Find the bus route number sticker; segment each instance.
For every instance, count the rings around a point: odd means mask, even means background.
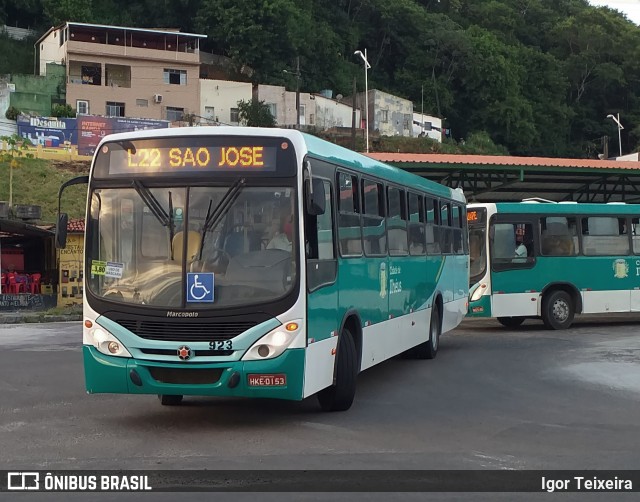
[[[91,267],[91,274],[95,276],[103,276],[106,274],[107,262],[104,261],[92,260]]]

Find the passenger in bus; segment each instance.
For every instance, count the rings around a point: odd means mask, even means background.
[[[528,250],[523,241],[523,237],[521,236],[517,236],[515,255],[516,258],[526,258],[528,254]]]
[[[292,215],[281,217],[279,226],[272,238],[267,244],[266,249],[279,249],[291,252],[292,250],[292,231],[293,227],[292,222]]]

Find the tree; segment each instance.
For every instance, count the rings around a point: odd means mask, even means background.
[[[72,118],[76,116],[76,111],[68,104],[54,104],[52,107],[51,114],[53,117],[66,118]]]
[[[0,160],[9,164],[10,177],[9,178],[9,207],[12,208],[12,194],[13,172],[14,168],[20,167],[22,157],[33,158],[33,155],[29,153],[24,154],[32,144],[31,141],[16,134],[9,136],[4,136],[0,137],[0,145],[2,146],[2,150],[0,150]]]
[[[238,102],[239,116],[240,122],[247,126],[254,127],[276,127],[276,120],[271,113],[269,108],[264,101],[252,100],[246,101],[242,100]]]

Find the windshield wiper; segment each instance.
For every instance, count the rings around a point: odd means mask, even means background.
[[[139,180],[134,180],[133,184],[136,191],[140,197],[163,227],[168,227],[170,234],[170,243],[172,242],[175,228],[174,226],[172,197],[172,193],[169,191],[169,215],[156,198],[147,187],[142,184]],[[171,257],[173,260],[173,250],[171,250]]]
[[[202,229],[200,250],[199,257],[201,261],[206,233],[217,225],[221,218],[225,216],[237,198],[244,187],[246,182],[245,178],[241,178],[234,182],[222,198],[215,208],[213,212],[211,212],[212,200],[210,200],[208,209]]]

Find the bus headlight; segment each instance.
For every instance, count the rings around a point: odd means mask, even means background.
[[[487,284],[483,283],[476,285],[475,289],[472,292],[470,297],[470,301],[475,302],[473,301],[478,301],[482,296],[487,288]]]
[[[121,357],[131,357],[131,355],[121,342],[114,336],[103,328],[98,327],[89,330],[89,336],[94,347],[103,354]]]
[[[282,354],[288,347],[300,332],[302,324],[301,321],[293,321],[278,327],[262,337],[252,345],[242,358],[243,361],[260,360],[264,360],[274,358]]]

